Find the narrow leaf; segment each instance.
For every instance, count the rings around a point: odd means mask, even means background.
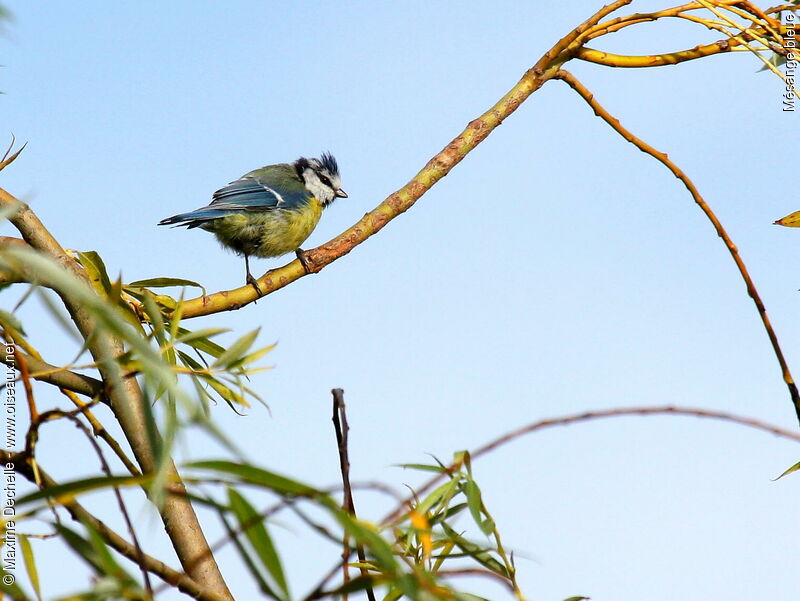
[[[433,472],[437,473],[441,473],[445,471],[444,467],[424,464],[410,463],[404,464],[396,464],[396,467],[400,467],[408,469],[414,469],[416,470]]]
[[[21,587],[17,584],[15,575],[0,567],[0,579],[3,583],[3,592],[7,597],[13,601],[29,601],[30,598]]]
[[[238,359],[250,349],[259,333],[260,327],[240,337],[221,355],[217,358],[212,367],[227,367],[229,364]]]
[[[29,539],[26,535],[19,534],[18,537],[19,542],[27,572],[36,595],[37,599],[41,600],[41,593],[39,577],[33,552]]]
[[[203,291],[203,295],[205,295],[205,288],[199,283],[186,279],[163,277],[135,281],[126,285],[126,288],[163,287],[182,287],[187,286],[199,288]]]
[[[415,506],[415,510],[423,514],[427,514],[434,506],[438,504],[444,499],[451,499],[458,487],[459,481],[455,479],[452,479],[439,486]]]
[[[782,218],[775,221],[774,224],[783,226],[788,227],[800,227],[800,211],[796,211]]]
[[[505,566],[489,554],[489,550],[466,539],[452,529],[445,521],[441,525],[448,538],[454,542],[463,552],[485,567],[496,573],[508,578],[509,576]]]
[[[780,475],[776,478],[773,480],[777,480],[782,478],[787,475],[796,471],[800,470],[800,462],[798,462],[790,467],[786,470]]]
[[[290,599],[288,587],[280,560],[263,519],[246,499],[234,489],[228,488],[228,494],[231,508],[247,538],[259,559],[283,594],[283,599]]]
[[[51,487],[36,491],[23,497],[16,502],[19,506],[46,498],[53,498],[62,503],[68,502],[77,495],[114,486],[119,487],[139,485],[149,480],[150,476],[123,476],[111,477],[95,477],[64,483]]]
[[[78,252],[78,258],[86,271],[92,284],[97,291],[109,295],[111,291],[111,285],[105,265],[99,255],[96,251],[89,251],[85,252]]]
[[[315,489],[299,482],[284,477],[269,471],[250,465],[227,461],[200,461],[185,465],[190,468],[213,471],[237,477],[240,481],[265,487],[279,494],[306,496],[315,496],[324,494]]]

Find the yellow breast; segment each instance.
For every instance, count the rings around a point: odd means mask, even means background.
[[[263,249],[263,254],[256,252],[256,256],[277,256],[294,251],[306,240],[319,222],[323,208],[321,203],[316,198],[312,198],[306,206],[292,210],[278,210],[270,212],[271,222],[268,227],[264,227],[262,231],[260,249]]]

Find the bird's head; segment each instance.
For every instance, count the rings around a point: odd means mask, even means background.
[[[326,207],[337,198],[347,198],[347,194],[342,190],[338,165],[335,158],[330,153],[323,153],[320,158],[300,158],[293,163],[298,174],[304,182],[307,189]]]

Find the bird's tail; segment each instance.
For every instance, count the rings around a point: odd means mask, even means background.
[[[220,210],[208,209],[199,209],[191,212],[175,215],[161,220],[157,225],[163,225],[188,226],[188,228],[194,228],[208,222],[225,216],[226,212]]]

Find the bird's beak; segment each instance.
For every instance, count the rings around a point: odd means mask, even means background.
[[[335,191],[335,197],[344,198],[348,198],[348,194],[345,192],[340,188]]]

